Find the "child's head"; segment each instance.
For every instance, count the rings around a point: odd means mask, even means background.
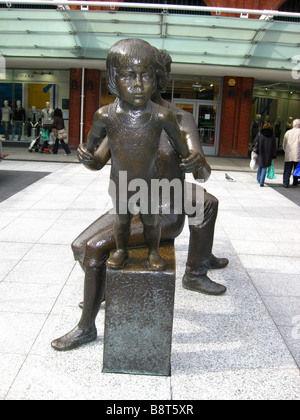
[[[139,39],[126,39],[120,41],[113,45],[108,54],[106,63],[108,78],[107,82],[110,92],[119,97],[119,93],[115,81],[118,70],[123,67],[137,66],[139,65],[151,68],[152,67],[155,74],[155,85],[158,78],[158,84],[163,72],[165,78],[167,78],[167,74],[163,65],[161,65],[161,58],[159,52],[146,41]],[[160,77],[157,77],[159,72]]]

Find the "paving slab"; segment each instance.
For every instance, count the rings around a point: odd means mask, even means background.
[[[105,304],[100,310],[97,320],[98,337],[96,342],[66,353],[55,352],[50,345],[52,340],[66,333],[76,325],[81,313],[78,304],[82,299],[83,287],[83,271],[72,255],[70,241],[110,206],[107,190],[110,166],[99,172],[90,172],[77,163],[6,160],[1,164],[0,171],[20,171],[40,172],[41,165],[48,174],[0,203],[0,328],[2,340],[0,346],[0,399],[5,400],[148,400],[167,401],[232,399],[239,400],[300,400],[300,257],[297,245],[300,237],[299,208],[297,203],[282,194],[268,182],[265,188],[259,188],[254,172],[248,170],[246,163],[237,165],[234,158],[226,162],[224,157],[221,169],[216,166],[205,188],[219,199],[219,212],[215,232],[214,255],[230,258],[227,268],[208,272],[211,278],[227,287],[227,293],[222,296],[208,296],[185,290],[181,285],[187,255],[189,232],[187,224],[175,243],[176,255],[176,287],[173,338],[170,377],[155,377],[143,375],[102,374],[102,365]],[[226,181],[225,172],[235,180]]]

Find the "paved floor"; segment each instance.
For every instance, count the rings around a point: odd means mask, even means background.
[[[260,188],[255,180],[255,173],[248,170],[249,161],[241,159],[208,158],[214,170],[205,188],[219,199],[220,203],[215,235],[214,254],[230,258],[230,265],[223,270],[210,272],[211,278],[227,286],[227,294],[217,297],[207,296],[184,290],[181,285],[187,253],[188,225],[176,241],[177,280],[172,353],[172,375],[168,377],[102,374],[104,307],[100,311],[97,321],[98,341],[67,353],[56,353],[49,343],[75,326],[80,316],[79,302],[82,298],[83,274],[78,264],[74,262],[70,247],[72,240],[111,205],[107,192],[109,165],[99,172],[90,172],[76,162],[75,153],[70,156],[44,156],[34,162],[15,155],[10,151],[10,156],[0,164],[0,171],[10,171],[13,177],[16,171],[48,174],[0,203],[0,400],[58,400],[62,399],[155,400],[247,399],[300,400],[300,229],[299,206],[280,192],[281,170],[280,161],[276,162],[277,179]],[[294,187],[293,195],[300,194],[300,187]],[[225,179],[225,172],[233,178],[233,183]]]
[[[47,172],[20,171],[2,170],[0,174],[0,203],[33,183],[37,181],[48,174]]]

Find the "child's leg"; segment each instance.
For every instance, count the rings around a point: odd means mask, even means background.
[[[159,254],[159,246],[160,242],[161,232],[158,215],[152,214],[140,214],[141,219],[144,226],[144,233],[145,239],[149,248],[149,255],[148,259],[149,263],[149,268],[152,270],[159,271],[164,270],[165,266],[165,262]]]
[[[127,246],[128,240],[130,233],[130,226],[132,215],[128,213],[126,214],[117,214],[114,226],[114,234],[116,242],[116,251],[112,253],[108,259],[106,264],[111,268],[116,269],[122,268],[125,264],[128,258]]]

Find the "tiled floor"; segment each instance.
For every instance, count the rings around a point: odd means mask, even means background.
[[[77,163],[47,161],[5,160],[0,164],[0,171],[12,171],[49,172],[49,174],[0,203],[0,400],[50,399],[169,400],[233,399],[300,399],[300,228],[299,207],[270,186],[280,181],[268,181],[266,188],[259,188],[253,172],[245,172],[249,162],[230,160],[215,161],[212,157],[211,162],[215,170],[205,187],[220,200],[219,213],[215,235],[214,254],[230,258],[230,265],[223,270],[210,272],[211,278],[227,286],[228,290],[224,296],[214,297],[190,292],[182,288],[181,281],[185,265],[189,233],[187,225],[176,242],[177,279],[172,355],[172,376],[166,377],[102,374],[104,307],[97,318],[98,338],[96,342],[66,353],[55,352],[50,345],[52,340],[67,332],[76,325],[80,316],[78,302],[82,299],[83,271],[73,259],[70,244],[75,237],[110,206],[107,190],[110,167],[92,173]],[[232,176],[235,182],[225,180],[224,172]]]

